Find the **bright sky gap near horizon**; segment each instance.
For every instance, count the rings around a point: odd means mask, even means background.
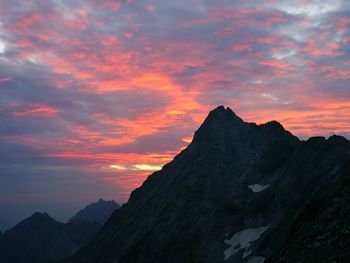
[[[11,218],[22,217],[35,210],[44,210],[59,218],[67,218],[73,210],[100,198],[125,202],[131,190],[140,185],[147,176],[169,161],[190,142],[192,136],[209,111],[219,105],[229,106],[244,120],[259,123],[277,119],[285,128],[302,138],[319,135],[326,136],[334,133],[350,137],[350,1],[340,0],[253,1],[165,0],[103,0],[99,1],[21,0],[0,0],[0,213],[6,209]]]

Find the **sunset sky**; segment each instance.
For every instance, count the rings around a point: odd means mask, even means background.
[[[274,119],[302,139],[317,135],[328,136],[334,133],[350,137],[350,0],[330,0],[265,1],[203,0],[61,0],[0,0],[0,218],[16,221],[38,210],[48,212],[60,220],[64,220],[82,206],[99,198],[113,199],[121,203],[126,201],[131,190],[140,185],[147,176],[169,161],[190,142],[193,135],[210,110],[219,105],[228,106],[246,121],[261,123]]]

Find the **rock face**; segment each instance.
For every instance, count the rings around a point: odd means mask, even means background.
[[[261,125],[245,122],[230,110],[221,106],[211,112],[194,136],[192,143],[161,170],[148,177],[141,187],[133,191],[128,202],[113,214],[95,238],[67,262],[131,263],[142,262],[148,263],[225,262],[285,262],[299,262],[330,262],[327,257],[312,257],[318,261],[307,261],[307,253],[319,253],[314,249],[315,239],[307,234],[317,221],[316,235],[326,239],[320,245],[325,254],[333,254],[330,240],[333,233],[337,235],[335,241],[340,240],[344,245],[339,248],[342,258],[348,258],[350,250],[344,250],[350,243],[345,224],[347,210],[341,211],[341,205],[346,203],[348,197],[338,196],[350,172],[350,142],[342,137],[334,136],[327,140],[321,137],[312,138],[306,141],[301,141],[283,128],[279,123],[274,121]],[[302,246],[310,241],[311,249],[306,252],[298,250],[299,243]],[[314,203],[321,199],[325,200],[313,211]],[[334,196],[335,205],[328,196]],[[333,225],[339,223],[341,230]],[[304,236],[294,234],[303,232]]]
[[[74,222],[67,224],[60,223],[55,220],[45,213],[36,212],[30,217],[22,221],[11,229],[0,235],[0,263],[45,263],[51,260],[60,260],[72,255],[82,246],[96,234],[102,225],[96,223],[82,222]]]
[[[328,195],[322,195],[311,202],[306,204],[292,224],[288,237],[283,245],[283,248],[278,255],[265,262],[288,262],[292,263],[297,262],[350,262],[350,172],[348,178],[338,192]]]
[[[115,210],[120,208],[120,205],[113,201],[106,201],[102,199],[100,199],[97,203],[93,203],[88,205],[69,220],[69,222],[80,221],[93,222],[103,224],[105,223],[112,213]]]

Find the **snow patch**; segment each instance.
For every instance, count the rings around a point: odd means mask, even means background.
[[[249,228],[238,232],[233,235],[228,241],[226,238],[225,243],[231,246],[225,250],[224,253],[224,259],[226,260],[236,253],[237,252],[242,249],[244,249],[244,257],[248,256],[251,252],[249,248],[250,248],[252,242],[253,242],[260,238],[260,237],[269,227],[270,226],[266,226],[262,227],[254,228]]]
[[[257,192],[261,192],[270,186],[269,184],[263,185],[259,184],[255,184],[253,185],[248,185],[248,187],[251,191],[255,193]]]
[[[265,258],[260,256],[254,256],[250,258],[247,262],[248,263],[263,263],[265,262]]]

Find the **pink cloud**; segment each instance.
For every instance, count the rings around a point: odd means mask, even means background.
[[[32,7],[16,12],[11,8],[14,18],[2,12],[4,23],[2,27],[10,52],[0,55],[0,65],[6,77],[0,78],[0,84],[17,104],[4,107],[3,112],[10,112],[10,120],[31,118],[51,125],[48,130],[38,131],[36,135],[19,135],[3,138],[39,148],[48,157],[62,160],[85,161],[87,167],[97,173],[101,167],[113,164],[122,165],[143,164],[160,165],[167,162],[189,142],[194,130],[200,125],[209,110],[219,104],[230,106],[247,120],[262,123],[275,118],[293,132],[305,136],[335,132],[350,132],[348,98],[338,94],[348,94],[341,85],[350,77],[349,55],[345,46],[349,44],[348,28],[349,20],[346,16],[319,21],[319,27],[312,28],[315,23],[314,18],[290,15],[269,6],[273,1],[263,5],[247,3],[237,6],[219,5],[211,0],[203,9],[191,7],[188,3],[163,1],[154,6],[135,1],[103,1],[98,4],[88,0],[81,5],[69,1],[61,6]],[[148,173],[134,171],[118,177],[110,170],[102,179],[117,185],[122,185],[126,193],[142,182]],[[156,138],[164,134],[170,136],[163,140],[173,147],[171,151],[163,148],[151,149],[148,143],[127,153],[120,151],[122,147],[131,147],[143,140]],[[161,13],[172,8],[178,12],[183,9],[182,3],[192,12],[175,13]],[[144,109],[137,111],[138,105],[143,103],[147,96],[152,97]],[[24,87],[23,83],[34,80],[35,85]],[[43,94],[30,92],[39,88]],[[119,98],[124,92],[128,92],[127,97]],[[44,96],[47,89],[51,96]],[[329,85],[334,92],[330,96]]]
[[[32,106],[26,109],[13,112],[12,114],[15,116],[19,117],[24,116],[29,116],[38,115],[51,116],[56,114],[57,112],[58,114],[58,110],[50,106],[46,105],[35,104],[37,105],[32,105]]]

